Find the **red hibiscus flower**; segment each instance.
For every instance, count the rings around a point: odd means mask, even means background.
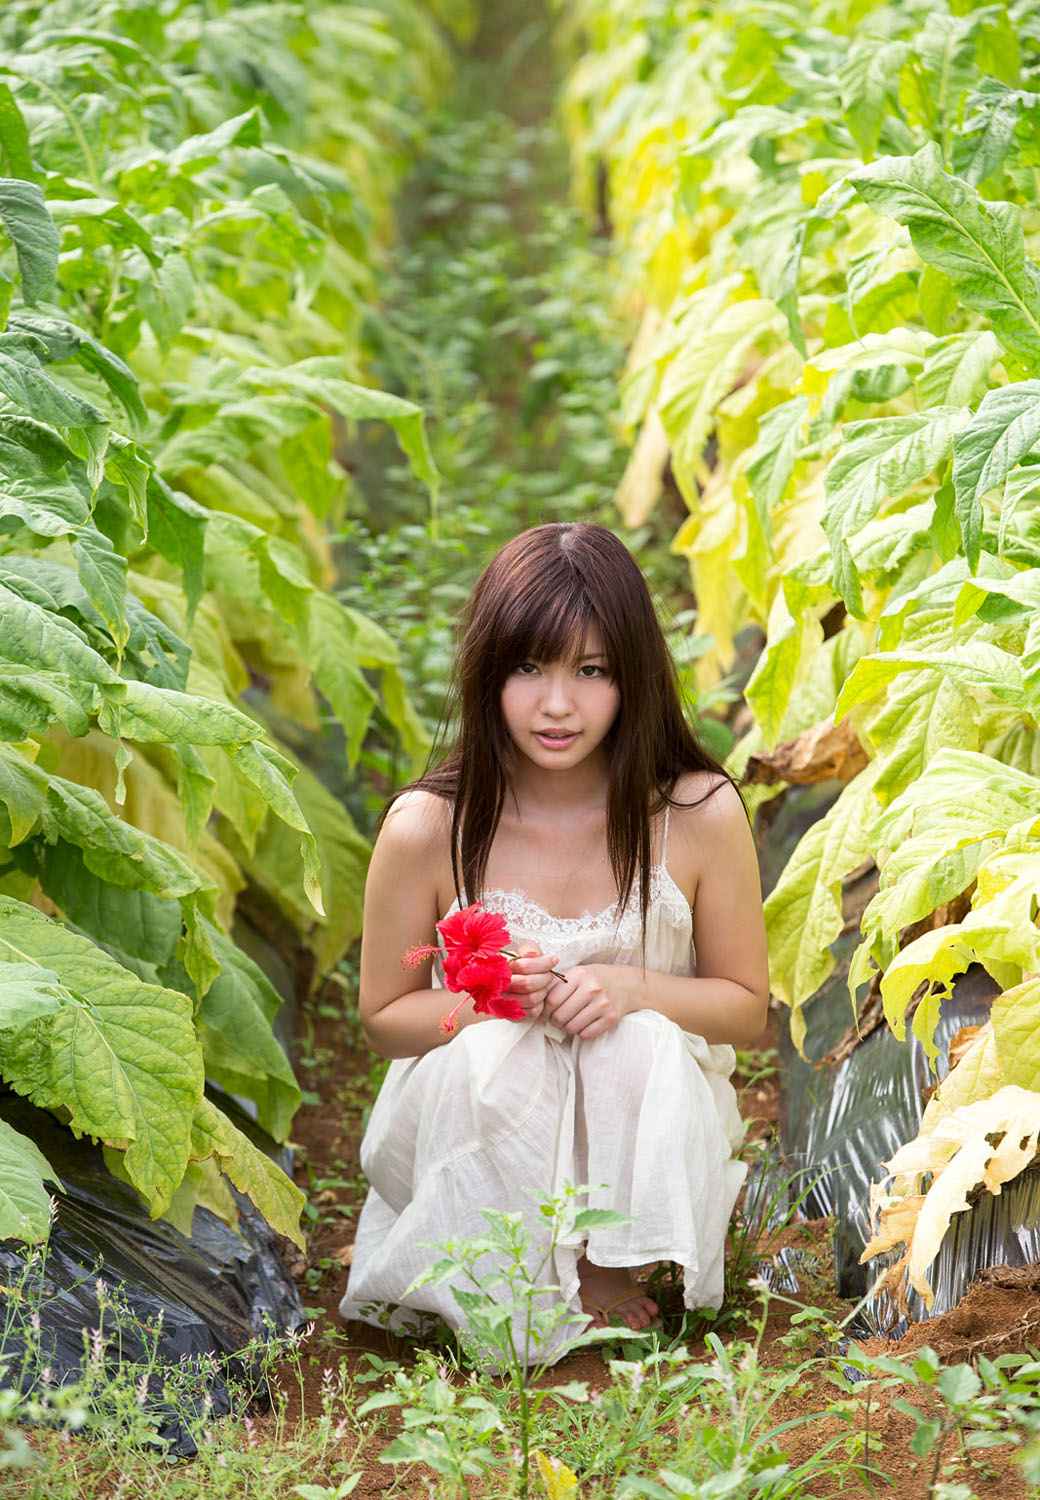
[[[498,914],[486,911],[481,903],[475,903],[439,921],[436,926],[449,953],[459,955],[463,962],[496,958],[511,940],[505,920]]]
[[[453,987],[458,992],[464,990],[473,998],[475,1011],[479,1013],[491,1013],[491,1005],[500,998],[508,987],[512,977],[509,962],[504,956],[497,954],[488,959],[474,959],[464,963],[455,970]],[[519,1004],[511,999],[510,1004]]]
[[[426,957],[440,953],[443,957],[444,981],[447,989],[464,996],[440,1023],[442,1034],[451,1034],[456,1028],[456,1016],[468,997],[472,999],[475,1012],[518,1021],[526,1018],[523,1007],[516,998],[505,995],[513,974],[504,950],[510,941],[510,935],[504,919],[496,913],[486,911],[480,902],[454,912],[435,925],[444,945],[421,945],[409,950],[403,961],[414,967]]]

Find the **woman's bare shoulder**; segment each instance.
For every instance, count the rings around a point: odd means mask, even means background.
[[[680,776],[672,790],[669,811],[668,860],[670,865],[682,869],[692,889],[703,871],[706,854],[716,855],[720,849],[752,844],[749,822],[740,793],[729,779],[713,771],[693,771]]]
[[[738,816],[746,825],[747,819],[741,794],[727,776],[711,771],[690,771],[681,775],[676,781],[670,795],[670,819],[691,828],[707,822],[726,822]]]
[[[439,795],[421,788],[412,788],[400,795],[387,811],[379,836],[379,842],[385,850],[406,855],[411,854],[429,857],[432,853],[447,854],[450,850],[452,812],[449,803]]]

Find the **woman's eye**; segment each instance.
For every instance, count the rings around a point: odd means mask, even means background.
[[[606,675],[606,669],[601,666],[592,664],[584,664],[579,669],[579,675],[588,678],[596,678]]]
[[[529,676],[537,673],[538,669],[537,665],[533,663],[528,662],[519,664],[514,670],[518,675],[525,675]]]

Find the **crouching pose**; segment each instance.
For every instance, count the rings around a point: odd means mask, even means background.
[[[437,1255],[428,1246],[483,1233],[482,1208],[525,1212],[539,1235],[536,1197],[559,1194],[565,1183],[592,1185],[589,1204],[630,1214],[630,1221],[557,1246],[544,1278],[596,1325],[617,1318],[634,1330],[650,1324],[658,1310],[634,1277],[639,1268],[664,1259],[683,1266],[686,1306],[717,1309],[722,1299],[724,1234],[744,1173],[732,1156],[742,1137],[732,1085],[733,1047],[757,1036],[765,1023],[769,978],[753,836],[738,793],[684,719],[672,663],[645,583],[631,555],[611,532],[594,524],[549,524],[521,533],[492,560],[470,597],[456,668],[456,740],[448,757],[392,802],[375,845],[366,892],[360,1011],[371,1046],[392,1060],[366,1132],[361,1161],[370,1182],[342,1314],[401,1323],[429,1311],[458,1329],[464,1323],[448,1284],[405,1291]],[[400,962],[407,949],[436,942],[435,922],[477,899],[507,921],[515,957],[508,994],[525,1019],[499,1019],[463,1007],[450,1034],[440,1028],[448,1005],[438,960],[410,972]]]

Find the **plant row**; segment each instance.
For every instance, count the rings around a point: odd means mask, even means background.
[[[271,1027],[280,996],[235,938],[236,901],[248,886],[330,966],[356,933],[367,847],[339,802],[283,743],[283,724],[298,725],[293,749],[330,738],[352,764],[373,721],[414,755],[423,741],[386,632],[336,600],[326,528],[344,515],[350,485],[335,445],[359,421],[389,422],[414,469],[432,486],[436,478],[417,407],[365,385],[363,334],[392,193],[415,140],[414,103],[436,99],[449,73],[442,23],[412,0],[292,0],[272,7],[180,0],[159,7],[118,0],[10,0],[0,20],[0,1078],[106,1147],[109,1166],[187,1231],[197,1201],[233,1217],[225,1173],[283,1232],[298,1236],[299,1192],[205,1094],[206,1079],[253,1103],[260,1126],[283,1141],[301,1094]],[[0,1120],[0,1237],[46,1233],[50,1168],[34,1144]],[[447,0],[442,21],[465,24],[462,0]]]
[[[673,545],[689,564],[702,630],[713,638],[699,670],[716,677],[730,668],[740,633],[755,625],[765,639],[745,693],[755,719],[735,765],[789,742],[842,744],[854,770],[828,812],[802,837],[767,904],[774,992],[791,1007],[792,1036],[805,1043],[808,1002],[835,966],[832,946],[844,927],[843,882],[869,861],[880,871],[849,976],[854,998],[874,988],[897,1035],[908,1024],[935,1060],[934,1026],[957,974],[980,963],[1001,989],[988,1024],[932,1102],[916,1147],[907,1147],[877,1199],[883,1230],[871,1248],[915,1243],[910,1280],[929,1299],[926,1269],[951,1218],[980,1181],[993,1190],[1033,1159],[1040,1134],[1040,735],[1040,92],[1040,21],[1030,4],[834,4],[829,0],[763,0],[755,5],[570,0],[560,24],[583,54],[571,74],[566,102],[579,178],[590,193],[601,170],[628,294],[642,318],[622,390],[625,417],[637,437],[619,500],[630,522],[655,505],[669,467],[690,512]]]

